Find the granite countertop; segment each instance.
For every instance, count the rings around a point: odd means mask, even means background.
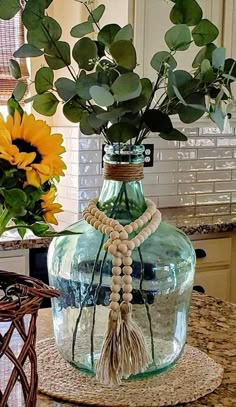
[[[204,215],[198,214],[197,207],[162,208],[161,210],[163,221],[170,223],[179,228],[189,236],[213,234],[215,233],[230,232],[236,230],[236,213],[228,208],[227,214],[217,215],[215,214],[222,208],[219,204],[214,206],[215,216],[214,214],[206,216]],[[52,239],[50,238],[41,238],[31,235],[27,235],[27,237],[22,240],[16,232],[15,236],[8,236],[0,237],[0,250],[9,250],[26,249],[48,247]]]
[[[197,294],[193,294],[193,298],[189,322],[188,338],[187,341],[190,345],[198,347],[205,352],[217,362],[221,364],[225,369],[223,383],[215,392],[195,402],[180,406],[185,407],[232,407],[236,406],[236,306],[230,303],[215,299],[215,298]],[[38,339],[42,339],[52,335],[52,324],[50,310],[41,310],[39,314],[38,323]],[[38,395],[37,407],[74,407],[69,403],[57,402],[42,395]]]

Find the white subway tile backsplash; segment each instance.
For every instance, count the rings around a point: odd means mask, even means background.
[[[233,153],[232,148],[224,149],[220,148],[212,149],[208,148],[210,149],[199,149],[198,152],[198,158],[201,159],[214,159],[221,158],[231,158],[233,157]]]
[[[143,182],[143,185],[152,185],[156,186],[158,184],[159,180],[159,176],[155,174],[151,174],[147,173],[144,178],[142,182]]]
[[[230,204],[225,204],[223,205],[218,204],[214,205],[201,205],[196,207],[196,215],[199,216],[206,216],[220,214],[229,214],[230,212]]]
[[[174,196],[171,196],[159,197],[159,207],[162,208],[185,206],[194,206],[196,201],[195,199],[195,195],[189,195],[183,196],[178,195]]]
[[[196,147],[194,148],[205,147],[215,147],[216,145],[216,138],[214,137],[206,137],[202,138],[198,137],[189,137],[187,141],[185,142],[180,142],[180,148],[189,148]]]
[[[213,194],[200,194],[196,196],[196,204],[198,205],[217,204],[226,203],[230,203],[230,193],[215,193]]]
[[[160,156],[160,160],[166,161],[169,160],[189,160],[196,159],[197,157],[197,150],[193,150],[188,149],[184,150],[162,150],[159,154]]]
[[[180,142],[178,141],[167,141],[163,139],[162,139],[158,136],[154,137],[149,137],[146,141],[147,144],[154,144],[155,148],[155,151],[157,151],[160,149],[172,149],[179,148]]]
[[[200,171],[202,170],[209,171],[214,169],[214,164],[215,164],[213,160],[195,160],[191,161],[179,161],[179,171]]]
[[[177,195],[177,185],[173,184],[169,184],[171,185],[160,185],[156,186],[146,185],[143,186],[144,192],[144,194],[148,197],[155,195],[159,197],[161,196],[176,195]]]
[[[199,171],[201,172],[197,172],[197,180],[198,182],[217,181],[226,181],[231,180],[231,171],[211,171],[203,172]]]
[[[232,137],[221,137],[217,138],[217,147],[236,147],[236,137],[234,136]]]
[[[168,162],[162,161],[163,162],[159,161],[154,164],[154,165],[156,172],[156,174],[158,174],[166,172],[174,172],[178,170],[178,161],[172,161]],[[151,169],[152,168],[145,168],[145,172],[152,172]]]
[[[91,189],[80,189],[79,194],[79,199],[82,200],[90,200],[90,199],[98,197],[100,193],[100,189],[95,189],[89,188]]]
[[[79,177],[79,186],[81,189],[84,188],[91,188],[102,187],[103,182],[103,178],[102,175],[100,176],[85,176]]]
[[[101,164],[79,164],[79,174],[80,176],[87,175],[87,176],[90,175],[90,176],[99,175],[101,174]]]
[[[100,151],[81,151],[80,154],[80,163],[101,163],[102,161],[102,152]]]
[[[230,181],[226,182],[216,182],[215,185],[215,192],[223,192],[232,191],[236,191],[236,181]]]
[[[200,136],[203,135],[221,134],[221,131],[217,128],[211,127],[209,128],[200,128],[199,130],[199,134]]]
[[[100,148],[100,142],[99,138],[85,137],[87,138],[80,138],[79,141],[79,151],[84,150],[90,151],[91,150],[99,150]]]
[[[213,192],[214,188],[214,184],[212,183],[193,183],[191,184],[179,184],[179,188],[178,190],[179,194],[191,194],[195,193],[196,194],[209,193]]]
[[[175,173],[163,173],[159,175],[159,184],[168,184],[175,183],[173,184],[184,183],[188,183],[195,182],[196,180],[196,173],[192,172],[180,173],[182,172],[177,172]]]
[[[215,167],[216,171],[218,169],[236,169],[236,159],[225,159],[223,160],[216,160]]]

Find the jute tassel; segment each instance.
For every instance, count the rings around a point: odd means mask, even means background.
[[[121,357],[120,361],[121,365],[121,373],[123,378],[127,378],[131,375],[136,375],[136,374],[144,372],[147,368],[150,362],[150,359],[145,340],[142,330],[139,327],[132,319],[132,304],[124,302],[120,305],[121,315],[120,341],[121,353]]]
[[[102,349],[100,357],[96,367],[96,377],[99,382],[106,385],[121,385],[120,359],[120,345],[119,341],[120,319],[120,312],[116,312],[111,309],[109,315],[108,328],[104,340]]]

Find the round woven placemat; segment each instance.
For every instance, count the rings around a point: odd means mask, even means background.
[[[221,384],[223,377],[223,368],[215,362],[204,353],[197,349],[190,346],[186,345],[184,353],[176,365],[171,369],[163,374],[143,379],[130,381],[123,381],[123,384],[117,388],[108,387],[98,384],[95,378],[84,374],[72,367],[64,360],[57,350],[54,339],[52,338],[39,342],[37,346],[39,382],[39,391],[53,398],[71,402],[78,403],[88,406],[113,407],[149,407],[172,406],[182,403],[192,402],[214,391]]]

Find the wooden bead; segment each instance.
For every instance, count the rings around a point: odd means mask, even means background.
[[[129,250],[125,253],[125,256],[132,257],[132,252],[133,251]]]
[[[121,245],[121,240],[119,239],[117,239],[113,241],[113,245],[114,243],[117,247],[120,243]]]
[[[125,257],[124,256],[123,261],[124,266],[130,266],[131,265],[133,261],[131,257]]]
[[[107,242],[103,245],[103,248],[106,252],[108,250],[109,244]]]
[[[145,225],[147,224],[149,220],[148,219],[146,215],[147,214],[143,214],[142,216],[142,220]]]
[[[141,219],[143,218],[138,218],[135,222],[137,223],[139,228],[141,228],[144,224],[143,220]]]
[[[132,301],[133,297],[131,293],[124,293],[123,296],[123,301],[127,302],[128,303]]]
[[[100,213],[98,217],[98,220],[103,221],[103,220],[105,216],[105,214],[104,213]]]
[[[148,238],[152,233],[152,232],[149,226],[148,225],[145,229],[146,234],[147,232]]]
[[[123,292],[126,293],[131,293],[133,289],[132,285],[130,284],[124,284],[122,288],[123,288]]]
[[[92,225],[93,226],[97,220],[96,217],[92,216],[94,217],[90,220],[90,225]]]
[[[142,235],[146,241],[148,237],[148,235],[144,229],[141,233],[141,237]]]
[[[120,294],[116,293],[114,293],[112,292],[110,296],[110,300],[113,302],[118,302],[120,299]]]
[[[85,216],[87,217],[85,218],[88,223],[90,223],[91,219],[93,219],[93,215],[90,214],[89,216]]]
[[[142,234],[140,233],[138,236],[138,238],[140,242],[141,245],[144,241],[145,240]]]
[[[146,218],[147,216],[148,221],[150,221],[152,217],[151,213],[147,210],[145,214]]]
[[[121,266],[122,264],[122,259],[117,257],[114,257],[112,261],[112,264],[115,266]]]
[[[139,229],[138,223],[136,221],[132,223],[133,230],[135,231]]]
[[[138,237],[135,237],[133,240],[134,243],[136,248],[138,248],[139,247],[141,243]]]
[[[127,251],[128,250],[126,245],[121,243],[120,245],[119,243],[118,249],[121,253],[125,254]]]
[[[131,240],[132,241],[127,241],[126,244],[129,250],[134,250],[135,246],[134,242]]]
[[[95,225],[93,225],[95,229],[98,229],[101,224],[102,223],[98,220],[93,224]]]
[[[107,226],[105,230],[105,233],[109,236],[112,231],[112,228],[108,226]]]
[[[107,226],[103,224],[102,231],[103,234],[105,234],[105,231]]]
[[[118,310],[120,307],[119,303],[117,302],[112,301],[110,304],[110,308],[114,311],[118,311]]]
[[[103,232],[103,226],[105,225],[101,224],[100,224],[98,228],[98,229],[102,234]]]
[[[126,225],[125,224],[124,229],[128,234],[131,234],[133,231],[133,229],[131,225]]]
[[[112,219],[109,224],[110,226],[114,228],[115,226],[119,224],[120,223],[116,220]]]
[[[102,220],[102,223],[107,226],[107,221],[108,217],[104,216]]]
[[[119,284],[113,284],[112,287],[112,291],[115,293],[119,293],[121,288]]]
[[[122,270],[125,275],[131,275],[133,271],[132,267],[128,266],[124,266]]]
[[[120,276],[121,272],[122,272],[121,267],[116,267],[116,266],[112,268],[112,274],[116,276]]]
[[[113,275],[112,278],[112,283],[115,285],[119,285],[120,287],[121,283],[121,277],[116,275]],[[124,277],[130,277],[128,276],[124,276],[123,279],[124,282]]]
[[[124,284],[131,284],[132,282],[132,277],[129,275],[124,275],[122,279]]]
[[[114,230],[118,232],[122,232],[123,230],[123,226],[119,224],[115,226],[114,229]]]
[[[115,231],[112,231],[110,234],[110,238],[113,240],[120,238],[119,237],[119,232]]]
[[[98,210],[98,209],[99,208],[95,207],[91,209],[91,214],[94,215],[95,215]]]
[[[151,231],[151,233],[154,233],[156,230],[156,228],[151,222],[148,227]]]
[[[129,239],[128,238],[128,233],[124,230],[121,232],[120,232],[119,236],[121,240]]]
[[[108,251],[109,253],[115,255],[117,251],[117,247],[113,244],[111,244],[110,246],[109,244]]]

